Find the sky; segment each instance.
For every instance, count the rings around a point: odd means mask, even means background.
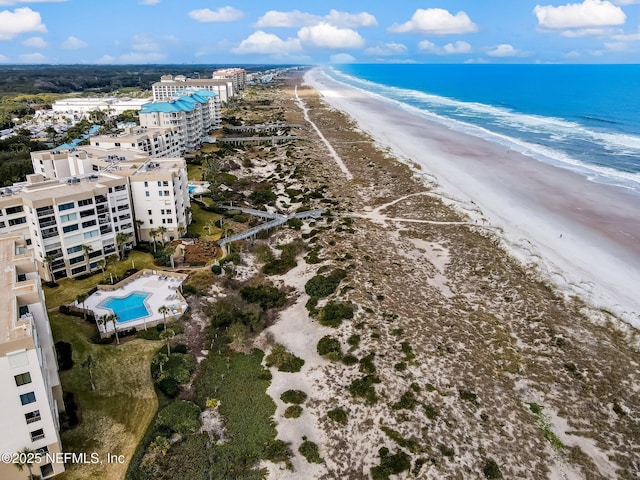
[[[249,0],[220,2],[205,0],[0,0],[0,64],[316,64],[339,63],[640,63],[640,0],[488,0],[382,1],[378,0],[322,1]]]

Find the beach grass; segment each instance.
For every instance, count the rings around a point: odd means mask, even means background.
[[[154,390],[149,367],[152,357],[163,342],[136,339],[124,342],[120,345],[94,345],[87,340],[97,331],[95,327],[81,319],[53,312],[49,314],[54,339],[69,342],[72,346],[74,365],[70,370],[59,372],[64,393],[73,393],[79,408],[80,424],[62,433],[62,442],[65,452],[83,453],[98,452],[103,464],[67,464],[67,471],[58,477],[62,480],[97,478],[112,480],[123,478],[130,459],[156,412],[158,401]],[[87,368],[81,365],[90,357],[94,360],[93,375],[96,388],[92,392]],[[124,463],[107,463],[106,454],[123,455]]]

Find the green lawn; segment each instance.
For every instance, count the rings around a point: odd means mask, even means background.
[[[49,309],[57,307],[64,304],[68,304],[76,300],[77,296],[82,293],[86,292],[95,286],[105,278],[110,278],[109,273],[113,273],[114,276],[121,275],[134,265],[138,269],[162,269],[153,265],[153,255],[132,250],[127,259],[119,262],[114,266],[111,265],[106,271],[104,275],[99,271],[91,277],[80,280],[72,278],[66,278],[58,281],[59,286],[55,288],[50,288],[43,286],[46,300],[46,304]]]
[[[219,239],[221,235],[221,230],[214,226],[214,222],[222,218],[222,215],[207,211],[195,203],[191,203],[192,213],[192,217],[194,221],[187,230],[191,233],[195,233],[200,234],[201,239],[210,241],[214,241]],[[209,226],[212,228],[205,228]]]
[[[121,345],[94,345],[87,340],[95,331],[95,327],[81,319],[53,312],[49,315],[55,341],[67,341],[72,344],[74,365],[71,370],[60,372],[63,391],[74,392],[82,423],[62,434],[62,443],[65,452],[98,452],[104,464],[68,464],[66,473],[57,478],[68,480],[95,478],[114,480],[124,478],[129,461],[156,412],[158,403],[150,373],[151,359],[163,342],[137,339],[124,341]],[[96,391],[91,391],[87,369],[80,365],[90,356],[96,361],[93,372]],[[106,464],[107,453],[125,456],[125,464]]]
[[[201,181],[202,179],[202,170],[203,170],[201,165],[188,164],[187,166],[188,180],[191,181]]]

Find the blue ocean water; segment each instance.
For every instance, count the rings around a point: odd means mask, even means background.
[[[640,193],[640,65],[452,65],[356,64],[330,67],[324,70],[334,79],[381,96],[428,118],[445,124],[452,128],[502,144],[539,160],[579,172],[594,181],[620,186]]]

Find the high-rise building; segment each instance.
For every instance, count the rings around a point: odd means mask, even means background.
[[[161,81],[157,82],[152,85],[153,99],[154,102],[171,100],[177,94],[179,94],[186,90],[207,90],[218,94],[220,99],[221,104],[225,104],[237,93],[234,89],[232,79],[196,79],[188,78],[182,75],[173,76],[171,75],[165,75],[161,77]]]
[[[59,433],[59,414],[64,408],[52,335],[39,277],[33,257],[21,234],[0,235],[0,287],[4,293],[0,297],[0,404],[2,408],[0,412],[0,453],[15,454],[23,450],[47,454],[31,465],[32,473],[46,479],[65,471],[64,463],[56,462],[56,454],[62,451]],[[0,465],[0,477],[4,480],[22,480],[28,477],[10,462],[2,461]]]
[[[221,123],[219,98],[216,93],[205,90],[194,91],[190,90],[185,90],[175,95],[171,100],[155,102],[144,105],[139,114],[140,125],[150,130],[157,128],[173,128],[177,129],[186,150],[190,152],[199,148],[202,138],[206,137],[211,130],[220,127]]]

